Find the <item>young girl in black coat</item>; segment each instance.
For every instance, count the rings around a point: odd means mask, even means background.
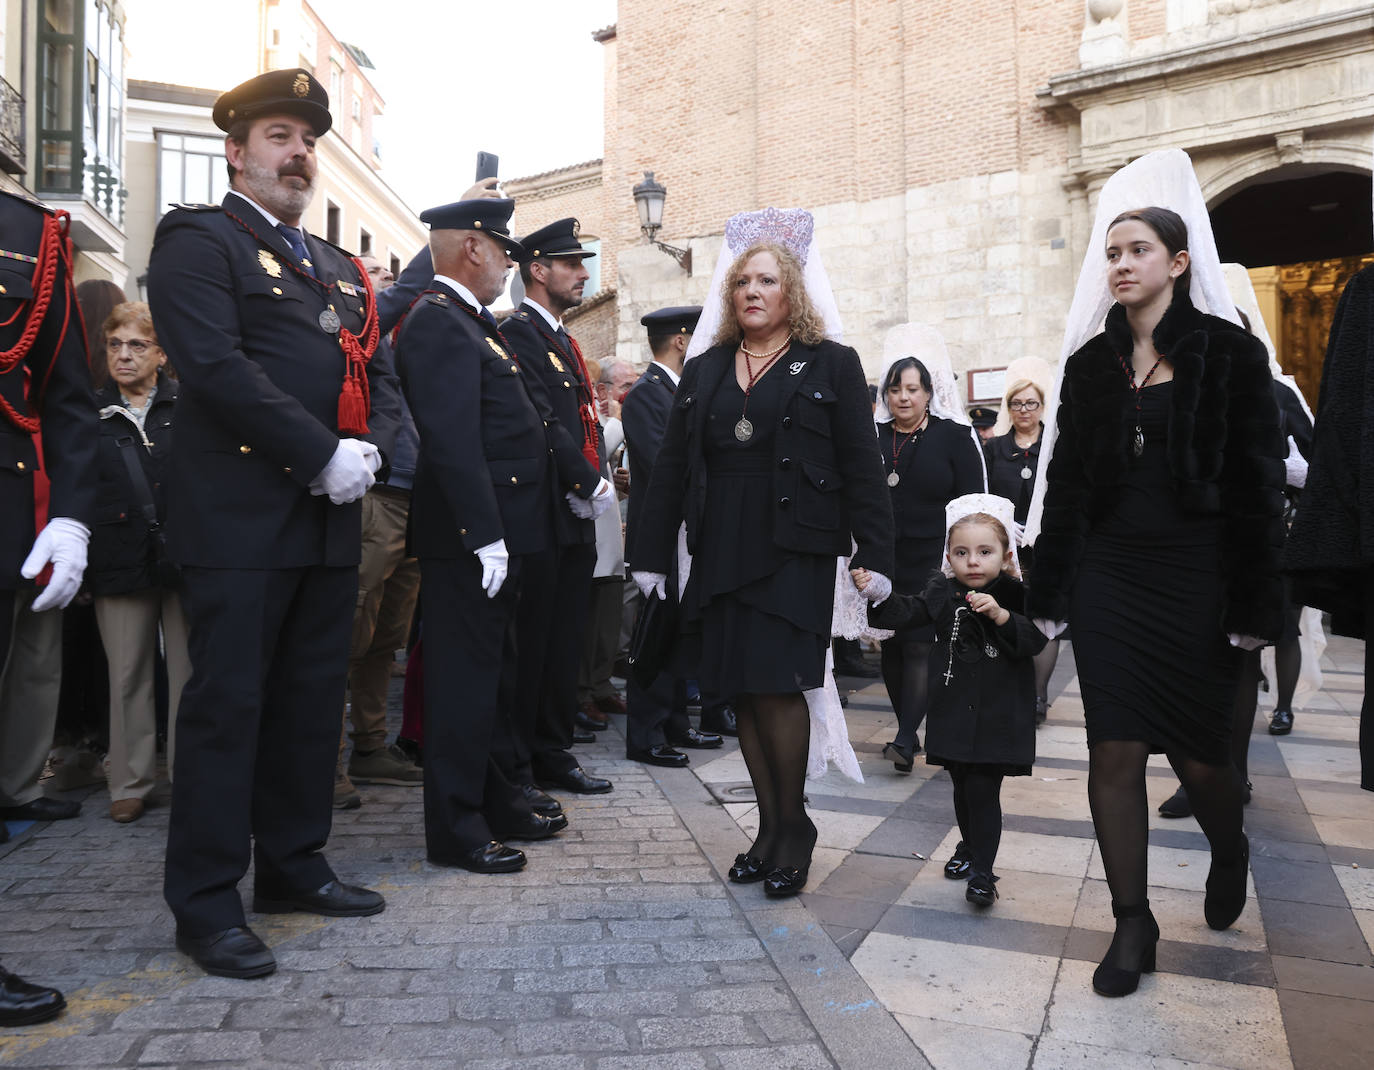
[[[953,780],[954,806],[962,840],[944,869],[948,879],[967,878],[966,900],[980,907],[991,906],[998,897],[993,869],[1001,834],[1000,788],[1004,776],[1029,775],[1035,754],[1035,682],[1033,657],[1045,646],[1046,638],[1023,613],[1024,595],[1009,532],[1014,506],[1009,500],[988,494],[964,495],[947,504],[946,569],[933,571],[920,595],[895,595],[870,609],[870,621],[883,628],[934,625],[936,640],[929,657],[927,763],[945,766]],[[857,587],[867,589],[869,577],[862,568],[853,572]]]

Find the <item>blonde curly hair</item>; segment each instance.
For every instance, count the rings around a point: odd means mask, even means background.
[[[795,340],[808,345],[818,344],[825,336],[824,323],[807,294],[803,279],[803,266],[799,258],[783,245],[772,242],[760,242],[752,245],[737,256],[730,266],[723,283],[720,298],[722,305],[721,325],[712,344],[738,343],[742,337],[742,331],[736,319],[733,301],[733,294],[744,267],[751,257],[761,252],[767,252],[773,255],[778,263],[781,288],[790,305],[789,328]]]

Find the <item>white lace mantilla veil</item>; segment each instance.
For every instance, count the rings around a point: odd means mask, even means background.
[[[983,470],[983,485],[987,485],[986,465],[981,441],[958,397],[958,391],[943,335],[935,327],[923,323],[909,322],[889,328],[884,340],[884,362],[878,381],[878,395],[874,413],[874,425],[890,422],[893,418],[886,401],[886,393],[883,388],[893,364],[908,357],[915,357],[925,366],[931,377],[932,395],[928,408],[934,416],[965,426],[976,448]]]
[[[950,532],[956,523],[965,517],[978,513],[986,513],[999,520],[1008,534],[1012,559],[1009,571],[1017,580],[1022,579],[1015,539],[1014,503],[1004,497],[989,493],[973,493],[960,496],[945,505],[946,533],[942,570],[946,576],[953,577],[953,570],[948,558]]]
[[[738,213],[727,221],[723,241],[699,319],[685,358],[689,361],[711,347],[722,323],[724,281],[731,265],[739,254],[758,242],[778,243],[793,252],[803,264],[803,283],[811,303],[821,317],[827,338],[842,343],[843,328],[834,294],[815,241],[813,215],[804,209],[782,210],[770,207],[761,210]],[[823,687],[805,691],[811,726],[806,776],[810,781],[824,776],[830,764],[851,781],[864,783],[859,763],[848,737],[847,725],[833,675],[833,650],[827,649]],[[845,558],[837,559],[835,608],[832,617],[832,634],[845,634],[857,610],[866,626],[866,604],[852,582]],[[684,589],[690,568],[684,529],[679,532],[679,565]]]
[[[1012,426],[1007,403],[1006,391],[1015,383],[1022,380],[1028,380],[1038,386],[1041,392],[1043,402],[1048,403],[1054,381],[1054,370],[1050,364],[1042,358],[1035,356],[1025,356],[1012,361],[1007,367],[1004,374],[1004,382],[1006,387],[993,432],[996,437],[1010,432]]]
[[[1122,212],[1152,206],[1165,207],[1179,214],[1187,226],[1191,271],[1190,297],[1196,309],[1241,324],[1220,265],[1206,204],[1188,155],[1178,148],[1146,154],[1119,170],[1105,183],[1099,195],[1094,225],[1084,256],[1066,326],[1060,359],[1046,416],[1034,491],[1021,545],[1033,544],[1038,536],[1043,514],[1047,475],[1057,436],[1057,410],[1067,358],[1102,330],[1107,311],[1113,303],[1107,285],[1106,236],[1109,225]]]
[[[1269,355],[1271,373],[1275,379],[1284,383],[1296,396],[1309,420],[1314,420],[1313,414],[1295,380],[1284,372],[1276,357],[1276,350],[1261,313],[1250,276],[1244,266],[1236,263],[1225,263],[1222,267],[1235,306],[1249,319],[1251,332],[1263,342]],[[1294,706],[1304,706],[1323,688],[1324,680],[1320,662],[1327,644],[1321,620],[1321,612],[1313,607],[1301,607],[1299,626],[1299,642],[1301,653],[1301,665],[1293,700]],[[1268,680],[1277,679],[1274,646],[1264,646],[1261,651],[1261,668]]]

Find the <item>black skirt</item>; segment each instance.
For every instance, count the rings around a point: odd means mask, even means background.
[[[1225,591],[1222,576],[1222,517],[1183,514],[1176,505],[1166,454],[1167,414],[1172,382],[1146,388],[1142,397],[1143,455],[1135,459],[1109,513],[1091,529],[1070,603],[1069,622],[1083,700],[1089,745],[1112,739],[1148,742],[1152,752],[1175,754],[1217,765],[1228,764],[1231,720],[1239,660],[1223,629]]]

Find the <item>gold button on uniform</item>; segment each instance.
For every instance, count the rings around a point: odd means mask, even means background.
[[[581,483],[575,483],[572,488],[576,491],[580,491],[581,487]]]
[[[18,461],[16,466],[18,470],[22,472],[26,470],[25,462],[21,461]]]
[[[283,290],[279,287],[273,287],[272,292],[276,295],[283,295]]]
[[[571,386],[570,382],[566,380],[565,380],[563,384],[565,388],[567,388]]]
[[[512,476],[509,481],[513,484],[517,484],[517,477]]]
[[[242,445],[238,448],[240,453],[246,455],[251,453],[251,447],[247,445]]]
[[[0,294],[6,294],[8,289],[2,284],[0,284]]]

